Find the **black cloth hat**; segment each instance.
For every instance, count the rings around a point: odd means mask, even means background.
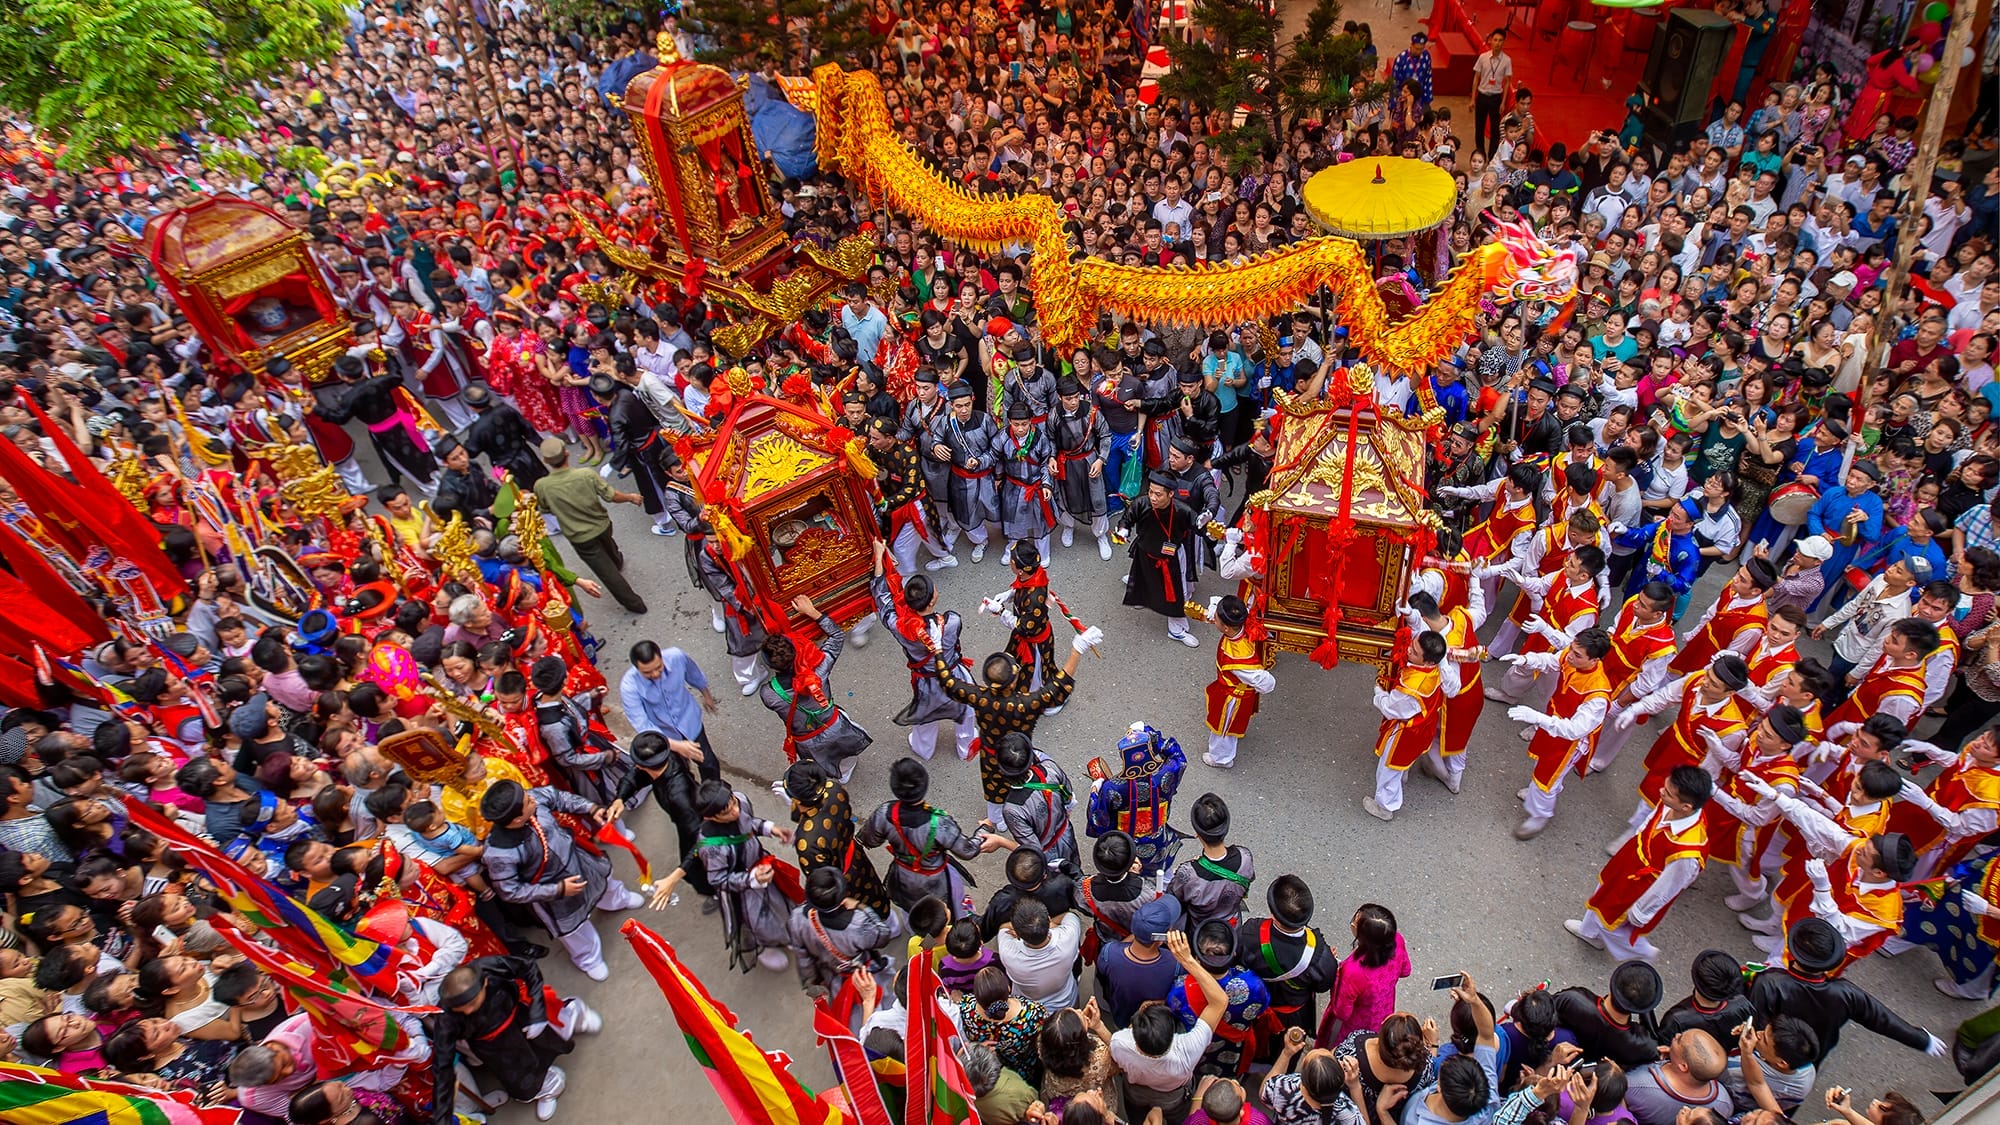
[[[973,398],[975,393],[969,381],[961,380],[952,385],[949,391],[949,398],[954,401],[964,398]]]
[[[1874,837],[1874,844],[1877,851],[1879,864],[1892,879],[1899,883],[1908,879],[1913,872],[1916,862],[1915,850],[1908,837],[1901,833],[1887,832]]]
[[[1148,485],[1157,485],[1172,491],[1177,489],[1179,481],[1170,473],[1161,469],[1156,469],[1149,472],[1146,479]]]
[[[1852,470],[1859,471],[1868,476],[1872,481],[1879,482],[1883,479],[1883,473],[1874,461],[1867,460],[1857,460],[1851,465]]]
[[[1737,691],[1746,687],[1749,681],[1747,666],[1740,655],[1730,652],[1726,652],[1717,656],[1711,664],[1709,670],[1729,691]]]
[[[1031,407],[1024,401],[1018,399],[1009,405],[1007,412],[1007,418],[1008,422],[1019,421],[1032,421],[1034,416]]]
[[[1234,595],[1225,595],[1218,605],[1216,615],[1218,621],[1223,625],[1230,628],[1240,627],[1247,622],[1248,615],[1246,602]]]
[[[1074,375],[1062,375],[1057,382],[1057,392],[1059,396],[1066,396],[1081,395],[1084,391],[1083,384]]]
[[[937,384],[940,380],[939,374],[935,369],[927,367],[920,367],[915,374],[914,381],[918,383]]]
[[[1808,732],[1801,712],[1796,708],[1789,705],[1780,705],[1772,709],[1766,716],[1774,731],[1787,742],[1794,745],[1806,739]]]
[[[1844,938],[1832,924],[1818,917],[1809,917],[1793,925],[1787,935],[1787,951],[1791,967],[1809,973],[1828,973],[1839,967],[1846,957],[1847,944]]]
[[[520,814],[525,806],[525,791],[519,782],[509,779],[503,779],[494,783],[481,798],[480,815],[495,826],[503,826]]]

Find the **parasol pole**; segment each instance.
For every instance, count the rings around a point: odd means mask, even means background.
[[[1961,69],[1960,61],[1970,42],[1976,0],[1953,0],[1952,28],[1942,42],[1941,75],[1931,90],[1924,110],[1924,121],[1913,160],[1906,173],[1906,199],[1897,212],[1898,236],[1891,270],[1885,276],[1886,292],[1894,294],[1908,285],[1917,242],[1917,222],[1928,194],[1945,126]],[[1887,362],[1892,308],[1886,301],[1868,337],[1852,430],[1857,450],[1876,371]]]

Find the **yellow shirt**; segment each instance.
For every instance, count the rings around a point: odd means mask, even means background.
[[[413,508],[409,517],[400,519],[392,514],[386,515],[387,522],[398,539],[405,547],[414,548],[419,546],[423,536],[430,528],[430,522],[423,512]]]

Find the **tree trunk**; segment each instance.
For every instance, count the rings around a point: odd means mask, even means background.
[[[1874,378],[1887,359],[1895,295],[1908,288],[1912,260],[1918,243],[1918,222],[1929,194],[1929,187],[1960,70],[1960,60],[1970,41],[1976,0],[1954,0],[1951,30],[1942,42],[1941,76],[1928,95],[1917,149],[1906,171],[1906,199],[1898,214],[1898,237],[1891,269],[1886,276],[1885,301],[1868,340],[1859,392],[1859,409],[1852,428],[1858,440],[1871,396],[1886,388],[1891,373],[1880,371],[1884,388],[1873,387]]]

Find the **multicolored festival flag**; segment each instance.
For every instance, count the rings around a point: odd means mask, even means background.
[[[827,1050],[858,1125],[893,1125],[899,1117],[890,1109],[884,1094],[878,1085],[873,1067],[861,1042],[842,1019],[834,1014],[824,998],[815,998],[814,1003],[814,1031]]]
[[[733,1125],[855,1125],[840,1107],[818,1099],[790,1073],[791,1059],[781,1052],[769,1052],[757,1046],[747,1032],[738,1029],[735,1015],[709,995],[697,978],[681,963],[669,942],[635,920],[626,920],[620,930],[659,985],[697,1062],[702,1066]]]
[[[190,1092],[168,1092],[107,1080],[85,1079],[50,1069],[9,1062],[0,1062],[0,1120],[12,1125],[238,1125],[243,1111],[234,1107],[199,1107]]]
[[[129,802],[130,822],[162,839],[213,884],[230,908],[279,943],[292,958],[329,973],[340,971],[365,988],[389,997],[397,993],[397,976],[403,965],[403,954],[393,947],[357,937],[290,896],[275,884],[257,876],[207,842],[203,841],[139,802]]]
[[[297,1009],[306,1012],[320,1036],[314,1047],[322,1073],[344,1073],[383,1066],[388,1057],[408,1050],[414,1039],[396,1016],[419,1017],[437,1012],[436,1007],[392,1005],[354,993],[326,979],[312,966],[265,947],[218,916],[214,923],[217,932],[282,988]]]
[[[949,1042],[953,1027],[939,1011],[938,1000],[941,988],[931,957],[920,956],[910,959],[907,971],[908,1021],[906,1028],[906,1053],[908,1081],[905,1125],[979,1125],[969,1082]]]

